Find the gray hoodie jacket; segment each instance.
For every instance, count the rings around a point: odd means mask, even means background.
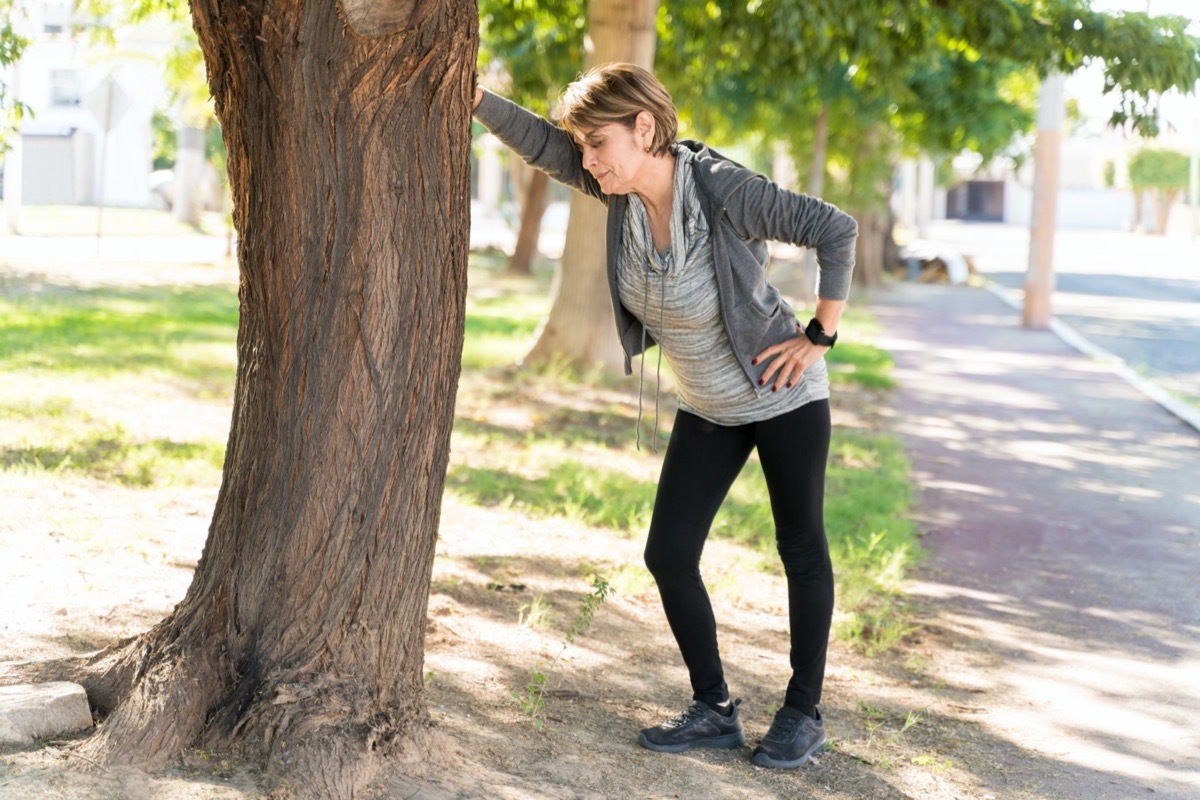
[[[679,143],[697,154],[693,161],[694,175],[709,226],[723,320],[735,354],[756,392],[761,396],[772,389],[757,383],[770,361],[754,366],[750,361],[765,348],[798,335],[795,312],[767,280],[766,271],[770,259],[766,242],[771,239],[816,249],[818,265],[817,296],[842,301],[849,295],[858,225],[849,215],[818,199],[784,190],[762,175],[733,162],[699,142],[684,140]],[[505,99],[486,91],[474,115],[505,144],[530,164],[557,180],[603,202],[607,207],[607,273],[619,339],[625,354],[625,373],[632,374],[631,359],[654,341],[644,334],[640,321],[621,303],[617,283],[617,260],[628,199],[623,195],[605,195],[592,175],[583,168],[581,153],[565,130]]]

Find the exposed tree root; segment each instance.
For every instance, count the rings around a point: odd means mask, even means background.
[[[218,669],[202,647],[191,651],[178,650],[159,656],[139,677],[132,689],[99,727],[96,733],[80,746],[77,753],[102,765],[123,765],[146,769],[160,769],[178,757],[184,748],[196,740],[204,726],[209,705],[221,682]]]
[[[150,656],[149,645],[144,641],[151,633],[138,637],[126,638],[93,653],[48,660],[0,663],[0,685],[68,681],[80,684],[85,688],[93,712],[103,716],[110,712],[131,689],[141,671],[145,669]]]

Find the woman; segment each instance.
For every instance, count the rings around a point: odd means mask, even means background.
[[[563,92],[558,127],[508,101],[476,88],[475,116],[531,165],[607,205],[607,269],[617,327],[630,375],[632,358],[656,343],[671,365],[678,384],[679,409],[665,456],[644,556],[692,681],[693,704],[678,717],[640,732],[639,743],[655,751],[680,752],[696,747],[733,748],[745,743],[737,701],[731,701],[719,655],[715,619],[699,570],[701,552],[714,516],[752,449],[757,448],[767,483],[789,592],[792,677],[771,728],[752,755],[756,765],[798,768],[827,741],[819,709],[833,601],[833,579],[823,522],[824,480],[830,434],[829,389],[823,355],[834,343],[850,284],[857,227],[853,219],[827,203],[786,191],[695,141],[676,141],[677,114],[669,93],[648,71],[629,64],[613,64],[589,70]],[[766,279],[769,239],[815,248],[819,263],[815,317],[804,327]]]

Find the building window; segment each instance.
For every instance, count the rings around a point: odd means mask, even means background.
[[[43,31],[47,34],[61,34],[70,28],[73,12],[73,3],[61,2],[47,2],[43,8]]]
[[[50,70],[50,82],[51,106],[56,107],[77,107],[81,105],[82,96],[80,74],[78,70],[58,70]]]

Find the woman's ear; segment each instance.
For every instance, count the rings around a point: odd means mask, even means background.
[[[656,122],[653,116],[649,111],[643,110],[636,115],[635,122],[635,129],[640,137],[644,140],[644,145],[648,150],[653,143],[656,127]]]

